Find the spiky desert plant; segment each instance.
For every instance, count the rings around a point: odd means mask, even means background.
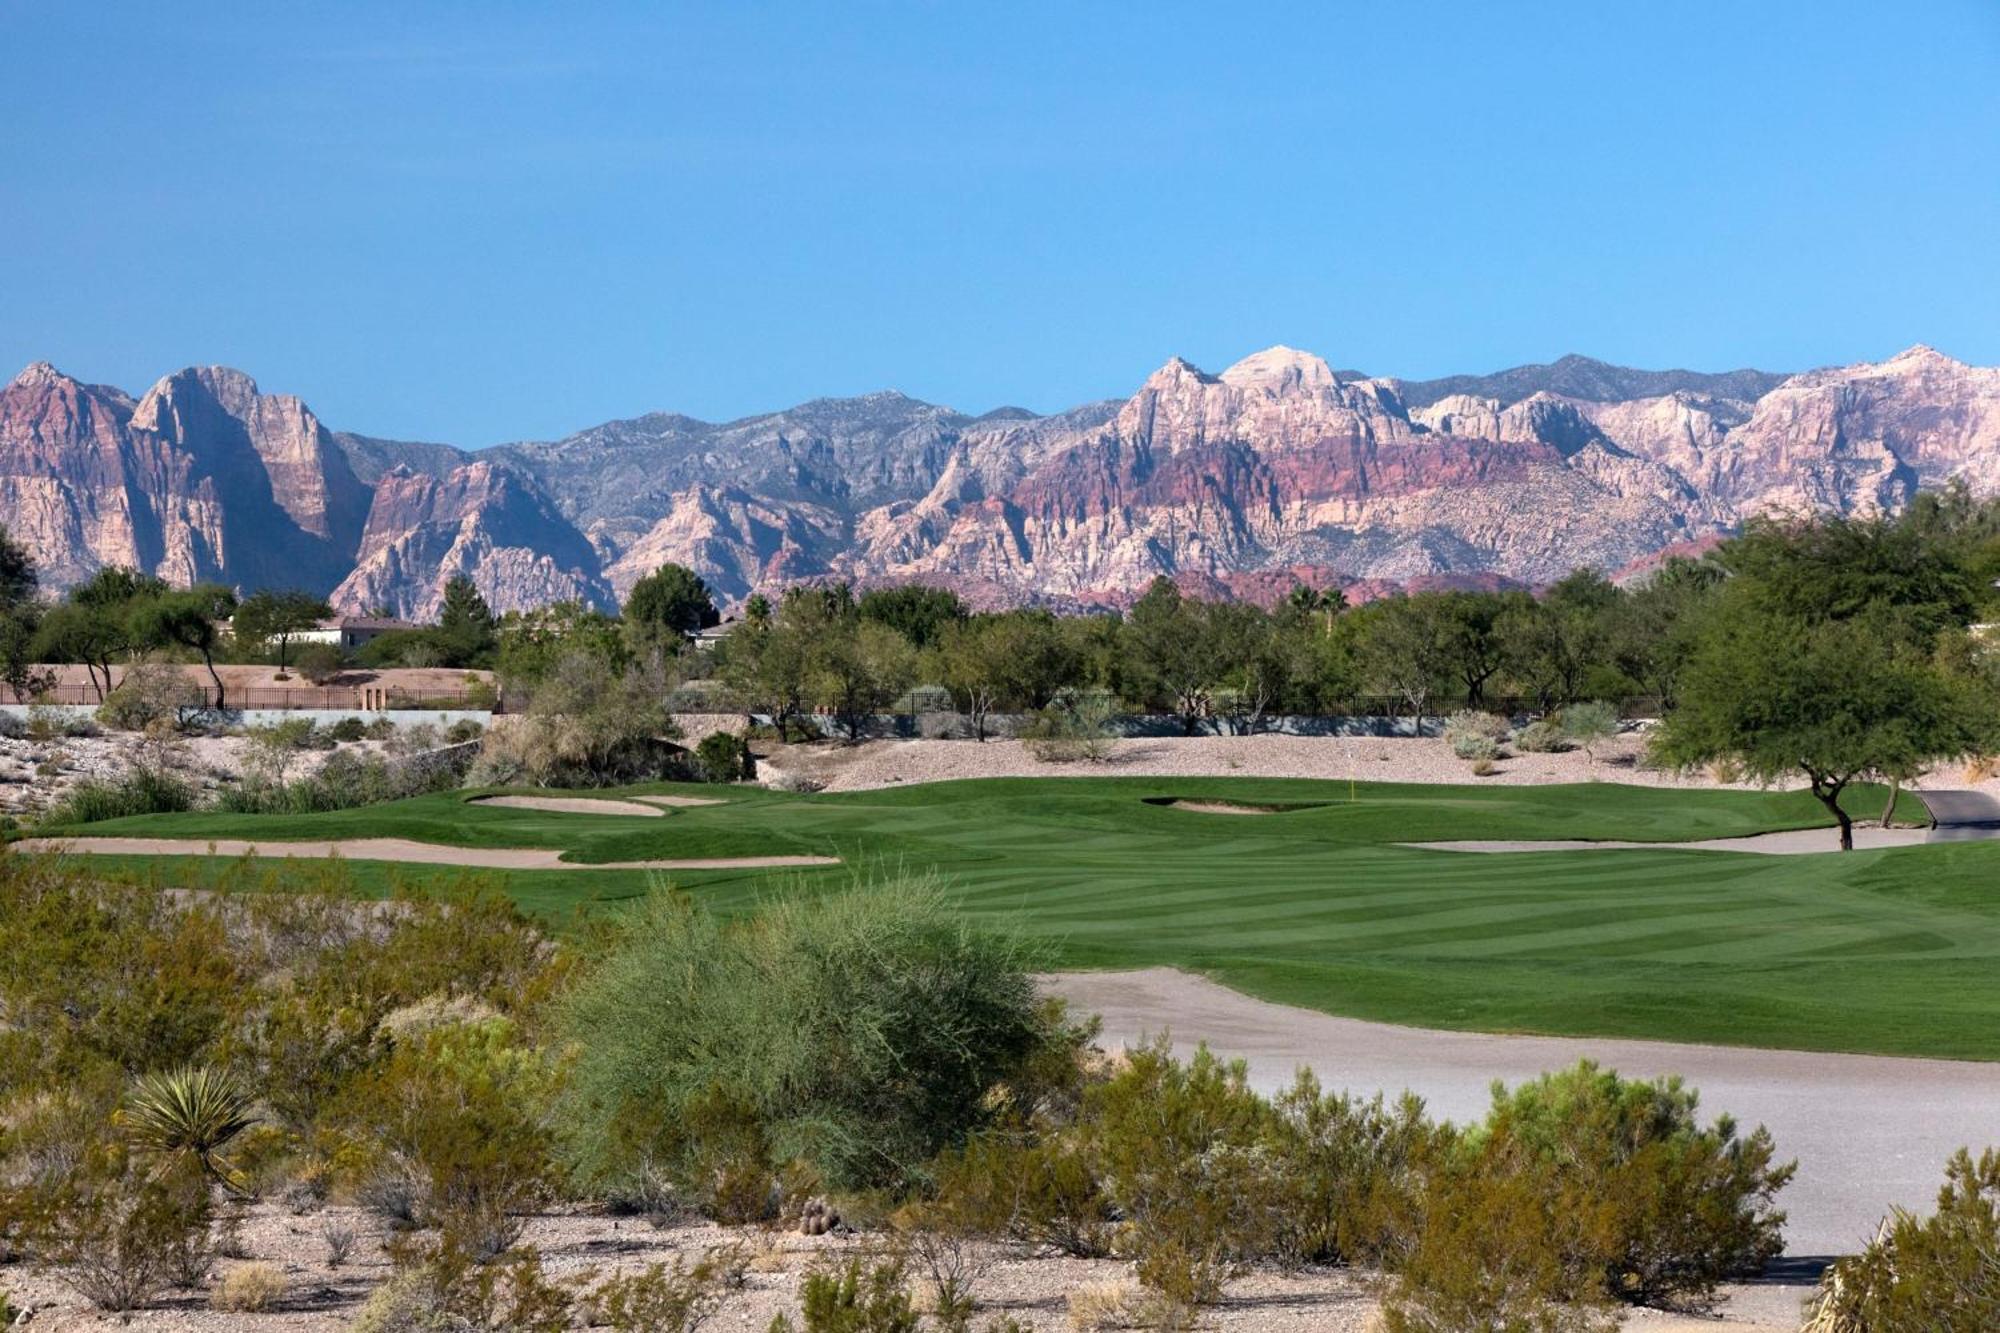
[[[250,1095],[228,1073],[204,1066],[188,1066],[146,1075],[134,1085],[120,1119],[135,1146],[160,1157],[160,1174],[181,1163],[188,1163],[229,1190],[241,1192],[240,1177],[221,1154],[228,1144],[256,1122]]]

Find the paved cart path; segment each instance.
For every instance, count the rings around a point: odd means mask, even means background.
[[[1786,1232],[1789,1255],[1820,1256],[1852,1252],[1865,1242],[1891,1204],[1929,1211],[1948,1157],[1959,1146],[2000,1146],[2000,1063],[1960,1062],[1611,1039],[1516,1036],[1422,1029],[1350,1019],[1257,1000],[1197,976],[1163,968],[1127,972],[1069,973],[1043,979],[1047,989],[1104,1018],[1104,1043],[1113,1047],[1168,1030],[1183,1054],[1204,1040],[1219,1054],[1247,1059],[1254,1085],[1267,1092],[1287,1084],[1298,1066],[1311,1066],[1327,1087],[1361,1093],[1415,1091],[1436,1115],[1461,1122],[1483,1116],[1494,1079],[1516,1082],[1588,1057],[1627,1076],[1681,1075],[1699,1091],[1705,1116],[1728,1112],[1744,1126],[1769,1126],[1782,1157],[1797,1157],[1800,1170],[1780,1200],[1790,1216]]]

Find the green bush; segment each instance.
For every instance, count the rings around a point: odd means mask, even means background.
[[[2000,1326],[2000,1153],[1988,1150],[1975,1160],[1963,1149],[1949,1161],[1935,1212],[1923,1218],[1899,1209],[1890,1215],[1877,1237],[1858,1255],[1839,1260],[1826,1271],[1809,1309],[1803,1333],[1894,1333],[1917,1328],[1929,1333],[1985,1333]]]
[[[1021,730],[1020,738],[1032,757],[1047,763],[1103,762],[1110,757],[1113,741],[1111,700],[1101,692],[1065,689]]]
[[[571,1326],[572,1291],[545,1275],[538,1255],[528,1250],[502,1263],[483,1263],[445,1236],[434,1242],[401,1241],[390,1246],[396,1272],[373,1292],[350,1326],[354,1333],[567,1333]]]
[[[1445,722],[1443,733],[1446,739],[1455,741],[1462,737],[1482,737],[1496,743],[1506,740],[1512,730],[1510,721],[1501,715],[1474,710],[1461,710],[1450,715]]]
[[[324,728],[324,734],[330,739],[338,743],[354,743],[365,739],[367,735],[367,725],[359,718],[350,716],[339,719]]]
[[[1515,1160],[1492,1142],[1443,1155],[1427,1172],[1420,1210],[1423,1221],[1410,1252],[1402,1258],[1382,1308],[1387,1333],[1608,1333],[1617,1327],[1590,1254],[1579,1239],[1570,1209],[1591,1202],[1566,1189],[1548,1163]]]
[[[1326,1094],[1310,1071],[1301,1071],[1292,1086],[1273,1100],[1275,1117],[1265,1133],[1275,1178],[1272,1256],[1287,1267],[1352,1263],[1392,1266],[1412,1245],[1425,1167],[1434,1155],[1442,1132],[1425,1118],[1422,1100],[1407,1094],[1391,1106],[1380,1096],[1365,1100],[1342,1093]]]
[[[1700,1302],[1727,1278],[1754,1273],[1781,1251],[1784,1214],[1773,1206],[1773,1198],[1795,1172],[1793,1164],[1776,1164],[1774,1144],[1765,1129],[1741,1137],[1727,1115],[1703,1128],[1697,1117],[1698,1096],[1676,1079],[1626,1080],[1587,1061],[1521,1085],[1509,1093],[1496,1087],[1494,1105],[1482,1133],[1502,1153],[1552,1169],[1561,1188],[1593,1203],[1574,1220],[1579,1234],[1590,1246],[1607,1296],[1634,1303]]]
[[[1030,980],[1036,959],[1019,937],[970,926],[931,881],[901,879],[822,897],[796,895],[772,902],[748,921],[727,925],[680,896],[660,894],[621,921],[592,974],[583,978],[563,1006],[561,1031],[577,1054],[565,1111],[571,1160],[584,1179],[607,1185],[647,1163],[693,1165],[698,1149],[683,1131],[686,1116],[703,1108],[729,1107],[745,1136],[766,1143],[771,1162],[805,1161],[837,1190],[900,1182],[988,1117],[988,1095],[1052,1037]]]
[[[801,1291],[800,1333],[918,1333],[922,1323],[904,1286],[902,1265],[892,1262],[865,1266],[859,1258],[850,1259],[843,1268],[819,1268],[806,1274]],[[789,1333],[793,1325],[780,1314],[770,1324],[771,1333]]]
[[[1559,721],[1564,737],[1594,755],[1595,747],[1618,734],[1620,724],[1619,713],[1614,705],[1601,701],[1587,701],[1570,705],[1562,711]]]
[[[1486,735],[1463,733],[1450,738],[1451,751],[1457,758],[1472,761],[1492,761],[1499,757],[1500,751],[1498,743]]]
[[[1560,725],[1556,722],[1545,719],[1530,724],[1520,729],[1515,735],[1513,743],[1516,749],[1524,753],[1559,753],[1569,749],[1570,745]]]
[[[40,816],[40,824],[49,827],[89,823],[137,815],[184,812],[194,807],[194,792],[188,783],[168,773],[144,767],[132,769],[116,781],[84,781],[72,786]]]
[[[127,669],[116,688],[110,691],[96,711],[97,720],[115,730],[140,732],[157,723],[177,728],[186,726],[206,709],[206,696],[201,686],[175,666],[142,661]]]
[[[703,780],[715,783],[729,783],[743,780],[751,776],[752,760],[747,740],[728,732],[716,732],[704,737],[698,744],[695,753],[696,767]]]
[[[598,1283],[583,1297],[591,1326],[609,1327],[616,1333],[694,1333],[718,1312],[730,1274],[727,1257],[710,1253],[691,1265],[677,1255],[671,1267],[659,1262],[640,1272],[613,1276]]]
[[[557,1074],[544,1053],[518,1043],[514,1026],[503,1019],[440,1026],[397,1041],[385,1062],[350,1082],[332,1116],[359,1157],[369,1163],[364,1179],[381,1200],[385,1184],[395,1186],[399,1212],[418,1225],[437,1228],[457,1247],[484,1263],[510,1251],[522,1231],[522,1213],[545,1196],[551,1181],[551,1101]]]

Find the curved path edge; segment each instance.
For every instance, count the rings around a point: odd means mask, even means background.
[[[822,856],[765,856],[734,858],[686,858],[587,863],[562,860],[560,850],[458,847],[396,838],[355,839],[336,841],[269,841],[97,837],[26,838],[13,844],[16,851],[73,854],[169,855],[290,858],[367,860],[510,870],[693,870],[804,867],[840,864],[839,858]]]
[[[1798,1257],[1850,1253],[1866,1242],[1892,1204],[1927,1212],[1933,1207],[1947,1158],[1958,1148],[2000,1145],[2000,1064],[1717,1046],[1625,1039],[1503,1035],[1416,1028],[1341,1017],[1256,999],[1202,977],[1163,967],[1132,971],[1057,974],[1040,979],[1043,989],[1103,1018],[1103,1042],[1112,1048],[1167,1031],[1183,1055],[1202,1042],[1221,1055],[1247,1061],[1252,1085],[1268,1093],[1288,1084],[1299,1067],[1310,1066],[1328,1088],[1394,1097],[1406,1089],[1422,1096],[1436,1115],[1463,1123],[1484,1116],[1494,1080],[1514,1083],[1588,1058],[1630,1077],[1682,1076],[1700,1093],[1703,1115],[1731,1114],[1745,1129],[1761,1124],[1771,1129],[1781,1158],[1797,1158],[1799,1173],[1778,1201],[1788,1214],[1787,1253]]]

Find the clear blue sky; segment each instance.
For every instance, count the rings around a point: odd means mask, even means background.
[[[1919,340],[1976,363],[2000,363],[2000,2],[1873,3],[1051,4],[62,4],[0,0],[0,375],[36,358],[136,391],[183,363],[234,363],[346,429],[471,445],[548,436],[651,409],[721,418],[885,386],[976,412],[1010,402],[1044,411],[1125,392],[1172,353],[1212,368],[1281,340],[1378,374],[1477,372],[1577,351],[1640,366],[1793,368],[1883,356]]]

